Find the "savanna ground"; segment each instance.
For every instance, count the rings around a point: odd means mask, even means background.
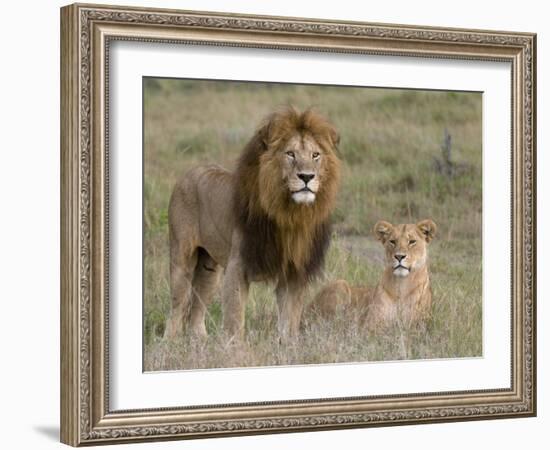
[[[481,94],[470,93],[206,81],[155,79],[144,79],[144,369],[148,371],[221,367],[278,365],[481,356],[482,352],[482,269],[481,265],[482,171]],[[163,342],[162,337],[170,306],[167,210],[171,190],[178,176],[195,165],[212,162],[232,170],[239,154],[262,118],[277,108],[290,104],[302,109],[312,106],[335,124],[341,135],[340,150],[343,167],[342,184],[333,218],[334,230],[322,280],[311,288],[308,299],[328,280],[343,278],[356,285],[374,285],[382,272],[382,247],[372,236],[371,230],[376,220],[383,219],[395,223],[411,223],[430,217],[438,224],[438,234],[429,249],[434,304],[432,321],[425,331],[394,329],[380,336],[371,336],[356,324],[353,316],[342,314],[331,320],[320,320],[305,311],[301,336],[293,343],[280,345],[276,328],[277,317],[273,286],[257,283],[253,285],[246,310],[246,333],[244,346],[227,348],[221,327],[222,320],[219,293],[209,309],[207,318],[208,340],[199,343],[186,335],[172,342]],[[450,146],[444,146],[446,131],[452,137]]]

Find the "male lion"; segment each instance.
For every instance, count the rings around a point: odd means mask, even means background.
[[[244,314],[250,281],[275,281],[278,312],[278,330],[281,338],[294,336],[298,332],[303,306],[303,295],[308,283],[321,269],[330,237],[329,215],[333,209],[340,176],[340,163],[336,154],[338,135],[333,125],[310,109],[301,113],[291,107],[268,117],[245,147],[234,174],[214,165],[196,167],[179,179],[173,191],[169,206],[170,272],[172,307],[164,336],[172,337],[182,330],[184,321],[195,335],[206,336],[205,313],[218,284],[223,267],[225,271],[222,293],[223,327],[230,337],[242,338],[244,330]]]
[[[337,280],[322,288],[311,305],[316,311],[326,317],[334,315],[339,308],[359,309],[363,315],[361,322],[366,323],[369,330],[376,331],[397,324],[407,328],[419,324],[425,324],[431,313],[432,294],[428,269],[427,246],[435,236],[436,224],[428,219],[415,224],[407,224],[393,225],[384,221],[377,222],[374,228],[374,233],[385,249],[385,267],[380,281],[375,288],[361,287],[352,287],[344,280]]]

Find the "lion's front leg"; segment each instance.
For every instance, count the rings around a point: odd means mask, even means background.
[[[298,336],[301,318],[304,305],[305,284],[297,282],[291,283],[280,279],[276,289],[276,293],[278,310],[278,326],[279,336],[283,341]]]
[[[222,292],[223,327],[226,333],[233,339],[241,340],[244,335],[245,311],[246,302],[248,297],[249,284],[244,272],[241,261],[237,256],[230,259],[226,268]]]

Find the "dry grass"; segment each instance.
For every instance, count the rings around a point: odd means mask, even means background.
[[[428,358],[478,356],[482,354],[481,203],[481,94],[399,90],[148,79],[144,91],[145,154],[144,209],[144,294],[145,370],[277,365]],[[344,177],[334,217],[334,234],[325,269],[325,279],[345,278],[353,284],[374,284],[381,273],[381,247],[369,236],[373,224],[381,218],[395,223],[431,218],[439,225],[438,235],[430,248],[434,303],[433,320],[427,330],[408,332],[397,328],[381,336],[367,336],[355,323],[354,317],[340,316],[328,321],[319,321],[306,313],[300,338],[291,344],[280,346],[276,332],[276,313],[272,286],[253,285],[246,312],[246,340],[242,347],[227,349],[221,327],[221,308],[217,300],[209,309],[207,325],[210,335],[206,342],[195,342],[187,336],[170,343],[161,339],[170,304],[168,273],[167,207],[172,186],[179,175],[194,165],[212,161],[230,169],[260,119],[277,107],[290,103],[300,108],[313,106],[332,120],[340,130]],[[452,156],[464,170],[450,178],[434,169],[434,159],[439,156],[445,128],[451,134],[453,142]],[[310,297],[318,287],[314,285]]]

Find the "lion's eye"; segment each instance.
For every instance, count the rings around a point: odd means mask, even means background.
[[[395,246],[396,245],[396,241],[395,240],[391,240],[389,241],[392,246]]]
[[[312,156],[314,160],[315,159],[318,159],[320,157],[320,153],[318,152],[314,152]]]
[[[409,245],[411,246],[415,245],[417,241],[415,240],[409,240]]]
[[[295,157],[295,153],[292,151],[287,151],[286,154],[289,158],[294,159]]]

